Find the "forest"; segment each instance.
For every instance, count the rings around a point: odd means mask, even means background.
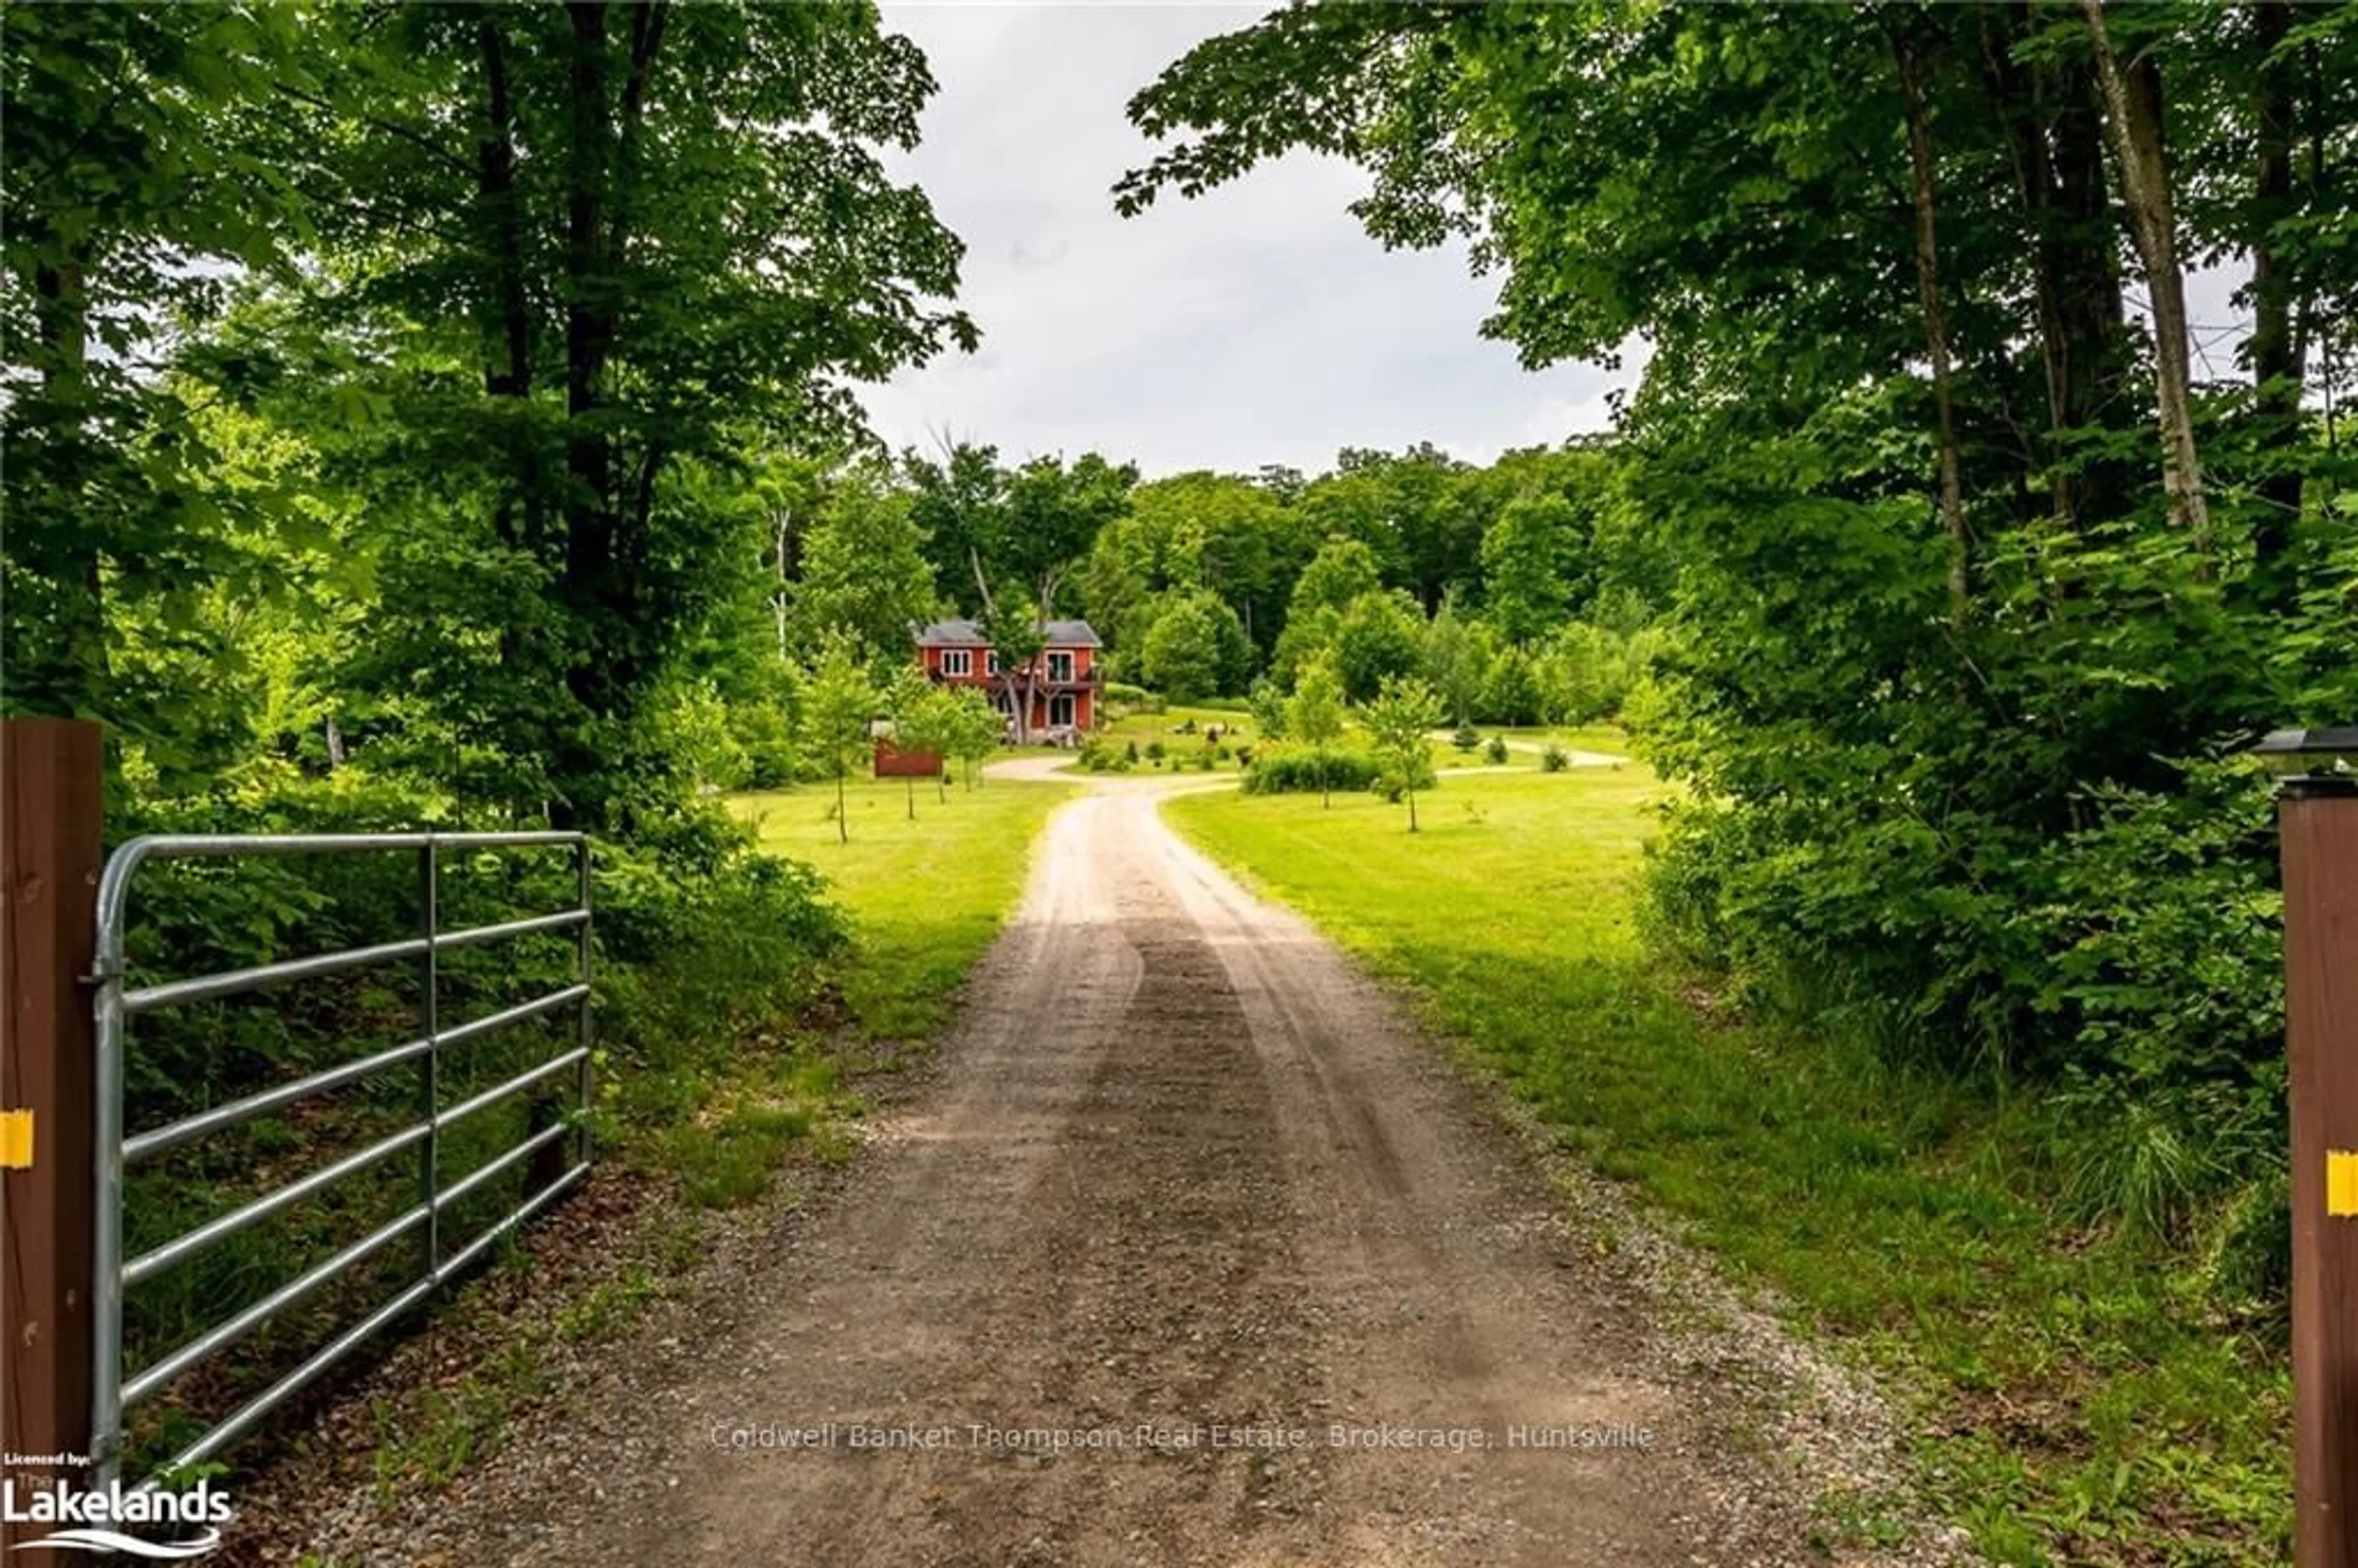
[[[2223,1310],[2280,1311],[2286,1251],[2280,914],[2268,782],[2244,753],[2268,729],[2358,719],[2358,471],[2346,408],[2358,363],[2358,5],[2061,4],[1738,7],[1581,0],[1541,6],[1296,6],[1197,47],[1135,96],[1130,114],[1158,149],[1109,196],[1138,222],[1186,222],[1176,204],[1297,148],[1350,160],[1368,178],[1353,212],[1384,246],[1463,245],[1499,288],[1488,330],[1534,365],[1651,352],[1614,431],[1469,463],[1433,448],[1340,451],[1329,471],[1145,475],[1120,453],[1002,453],[982,430],[895,453],[866,433],[856,388],[979,341],[957,300],[962,249],[921,191],[885,172],[935,86],[923,56],[865,5],[9,6],[5,9],[5,711],[100,719],[110,739],[109,830],[557,825],[597,835],[613,1048],[643,1068],[815,1003],[840,933],[812,875],[756,849],[715,796],[843,776],[904,666],[911,623],[962,613],[1017,661],[1048,614],[1087,617],[1122,686],[1281,714],[1307,677],[1353,705],[1422,680],[1446,727],[1619,722],[1674,791],[1649,870],[1649,937],[1665,967],[1712,974],[1748,1008],[1867,1037],[1886,1056],[2037,1108],[2029,1147],[2084,1223],[2149,1238]],[[252,960],[326,918],[324,890],[294,880],[234,931],[179,911],[185,956]],[[2189,318],[2189,275],[2231,276],[2247,330]]]

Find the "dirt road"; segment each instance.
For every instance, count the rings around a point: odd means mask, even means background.
[[[601,1497],[495,1474],[438,1520],[449,1563],[1632,1564],[1806,1561],[1799,1502],[1739,1494],[1755,1461],[1718,1426],[1717,1405],[1650,1370],[1649,1304],[1619,1292],[1555,1218],[1561,1202],[1520,1144],[1375,988],[1298,919],[1247,894],[1162,826],[1151,781],[1106,780],[1052,819],[1022,912],[984,963],[932,1087],[893,1117],[842,1191],[785,1231],[740,1299],[719,1303],[685,1350],[613,1369],[611,1400],[562,1441],[586,1450],[550,1476],[600,1475]]]

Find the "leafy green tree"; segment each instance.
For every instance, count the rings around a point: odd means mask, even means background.
[[[1430,731],[1440,722],[1444,709],[1439,699],[1423,681],[1415,677],[1387,676],[1378,696],[1363,707],[1360,715],[1379,757],[1388,762],[1402,787],[1409,811],[1409,832],[1419,831],[1416,806],[1416,789],[1430,777]]]
[[[896,752],[919,752],[935,750],[926,729],[928,719],[927,706],[937,691],[921,670],[905,659],[892,663],[890,674],[879,688],[877,706],[892,730],[891,744]],[[904,774],[904,793],[907,819],[914,821],[914,774]]]
[[[1264,740],[1276,741],[1286,737],[1287,693],[1275,680],[1265,675],[1252,682],[1249,696],[1254,728]]]
[[[1331,661],[1321,657],[1304,666],[1285,711],[1285,733],[1313,748],[1318,762],[1323,809],[1331,806],[1331,793],[1327,787],[1326,752],[1343,732],[1345,711],[1343,685]]]
[[[1005,529],[1009,474],[1000,466],[995,447],[946,439],[936,458],[912,449],[902,455],[902,470],[910,491],[913,517],[924,536],[925,551],[935,574],[936,597],[942,602],[973,604],[977,580],[989,568],[986,552]]]
[[[1291,592],[1284,628],[1277,641],[1271,656],[1271,672],[1280,682],[1290,687],[1303,662],[1331,648],[1345,611],[1357,598],[1381,590],[1382,579],[1372,551],[1361,541],[1338,536],[1328,539],[1297,579]]]
[[[341,18],[268,7],[10,6],[0,59],[7,125],[0,329],[8,347],[0,373],[0,498],[8,540],[0,558],[0,657],[7,711],[99,718],[124,733],[174,746],[215,723],[208,711],[188,722],[177,710],[199,692],[117,678],[125,627],[110,611],[188,620],[187,585],[239,577],[249,599],[269,591],[270,573],[231,533],[267,534],[281,489],[227,491],[208,480],[224,460],[178,383],[157,373],[179,339],[216,319],[241,269],[287,269],[308,205],[283,173],[297,154],[265,112],[282,81],[308,79],[345,43]]]
[[[961,744],[961,727],[968,721],[960,695],[974,695],[981,702],[979,694],[927,682],[925,692],[912,704],[905,718],[896,717],[896,744],[945,758],[957,754]],[[936,772],[937,802],[946,803],[946,767]]]
[[[1520,647],[1510,644],[1498,651],[1486,673],[1479,707],[1491,722],[1508,725],[1528,725],[1541,719],[1544,695],[1532,655]]]
[[[1324,535],[1347,536],[1365,544],[1380,568],[1382,584],[1407,591],[1423,612],[1436,607],[1450,588],[1472,585],[1483,520],[1466,482],[1470,471],[1466,465],[1427,443],[1396,454],[1351,448],[1339,453],[1336,470],[1310,483],[1296,504],[1309,524]]]
[[[1493,651],[1479,624],[1461,612],[1455,593],[1445,596],[1425,634],[1423,674],[1444,703],[1453,725],[1463,727],[1471,721]]]
[[[1370,699],[1387,678],[1414,675],[1422,662],[1423,621],[1412,600],[1396,591],[1368,592],[1353,601],[1336,622],[1330,651],[1347,696],[1356,702]]]
[[[949,752],[958,758],[968,790],[979,786],[982,762],[998,748],[1005,733],[1005,719],[980,692],[968,687],[954,691],[956,722],[948,742]]]
[[[656,707],[654,716],[659,745],[665,753],[677,760],[698,794],[737,788],[744,783],[751,762],[731,730],[727,706],[708,681],[683,683]]]
[[[841,634],[827,637],[805,685],[799,746],[836,785],[838,842],[849,842],[847,780],[853,773],[869,764],[873,755],[872,722],[881,700],[854,640]]]
[[[1601,627],[1573,621],[1556,629],[1531,665],[1542,719],[1549,723],[1583,723],[1618,715],[1639,674],[1639,655],[1633,642]]]
[[[1325,610],[1338,614],[1356,601],[1382,589],[1383,583],[1374,553],[1364,541],[1342,536],[1329,537],[1304,568],[1293,586],[1290,600],[1289,617],[1299,620]]]
[[[931,81],[915,49],[857,6],[804,13],[739,4],[625,6],[592,2],[566,7],[397,7],[289,103],[315,153],[296,165],[317,195],[322,266],[304,277],[306,311],[353,322],[312,379],[324,406],[348,401],[375,425],[351,445],[351,472],[387,539],[383,651],[367,677],[406,689],[428,660],[448,715],[468,741],[521,752],[560,820],[605,827],[633,784],[621,751],[633,717],[767,531],[759,514],[702,503],[686,474],[736,468],[750,450],[848,440],[859,419],[847,385],[975,340],[966,318],[934,303],[955,290],[959,247],[919,193],[887,174],[882,150],[912,146]]]
[[[1164,595],[1174,590],[1207,589],[1221,596],[1260,649],[1272,647],[1284,623],[1286,597],[1311,554],[1311,538],[1298,515],[1250,479],[1194,471],[1146,482],[1131,492],[1130,511],[1100,529],[1078,578],[1089,618],[1112,648],[1128,657],[1140,652]]]
[[[1481,541],[1483,588],[1487,616],[1499,634],[1514,644],[1529,644],[1569,616],[1574,604],[1574,578],[1584,552],[1578,516],[1570,503],[1558,495],[1525,495],[1509,502]]]
[[[910,497],[889,487],[885,474],[861,468],[838,478],[803,543],[800,580],[790,589],[791,612],[802,650],[816,649],[827,631],[843,627],[856,635],[869,658],[907,657],[912,626],[933,620],[936,606],[932,569],[923,555],[924,535],[912,518]]]
[[[1147,636],[1142,652],[1141,671],[1146,682],[1173,701],[1184,703],[1238,690],[1249,670],[1251,647],[1233,611],[1217,595],[1199,590],[1171,595],[1165,600]]]

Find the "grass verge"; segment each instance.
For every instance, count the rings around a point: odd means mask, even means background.
[[[2059,1222],[2038,1107],[1887,1065],[1870,1048],[1837,1038],[1714,1016],[1709,995],[1646,961],[1632,925],[1648,802],[1662,786],[1637,767],[1454,777],[1422,802],[1423,832],[1407,835],[1404,811],[1372,798],[1193,795],[1163,804],[1173,826],[1416,993],[1427,1016],[1531,1103],[1564,1145],[1670,1214],[1747,1283],[1771,1288],[1790,1314],[1921,1390],[1920,1463],[1926,1489],[1994,1561],[2014,1564],[2277,1563],[2289,1551],[2288,1382],[2278,1330],[2212,1319],[2172,1284],[2171,1261],[2128,1239],[2077,1231]]]
[[[1071,793],[1069,784],[1003,780],[939,792],[932,781],[917,780],[914,793],[902,780],[853,780],[846,793],[849,843],[838,842],[833,788],[754,793],[733,797],[731,808],[754,826],[762,849],[810,864],[825,877],[853,927],[854,949],[842,982],[847,1003],[862,1033],[882,1041],[919,1039],[941,1025],[955,990],[996,933],[1022,890],[1031,845],[1049,813]]]

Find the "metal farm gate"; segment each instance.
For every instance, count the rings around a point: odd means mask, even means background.
[[[148,836],[126,841],[107,859],[96,896],[94,1289],[91,1394],[92,1480],[102,1488],[120,1476],[126,1413],[340,1278],[406,1238],[415,1238],[415,1267],[404,1283],[175,1454],[167,1473],[209,1460],[403,1314],[416,1306],[585,1176],[590,1156],[591,893],[590,844],[579,832]],[[419,903],[417,933],[402,940],[134,988],[126,985],[125,929],[134,885],[143,866],[166,860],[375,852],[415,856]],[[377,966],[419,965],[421,1005],[415,1037],[159,1126],[128,1131],[124,1125],[125,1078],[135,1019],[164,1009]],[[393,1132],[131,1258],[124,1257],[125,1180],[129,1168],[219,1132],[409,1064],[420,1080],[415,1119]],[[123,1309],[127,1291],[358,1173],[405,1155],[416,1162],[416,1200],[404,1211],[126,1378]],[[460,930],[442,930],[437,905],[442,851],[500,851],[550,845],[571,849],[579,891],[568,908]],[[572,983],[451,1026],[440,1020],[442,954],[541,933],[570,932],[578,938]],[[579,1013],[574,1041],[502,1083],[446,1105],[438,1068],[444,1050],[568,1009]],[[569,1073],[577,1114],[533,1130],[455,1180],[443,1178],[440,1139],[453,1125]],[[561,1172],[455,1248],[442,1235],[442,1217],[453,1205],[569,1137],[573,1145]]]

